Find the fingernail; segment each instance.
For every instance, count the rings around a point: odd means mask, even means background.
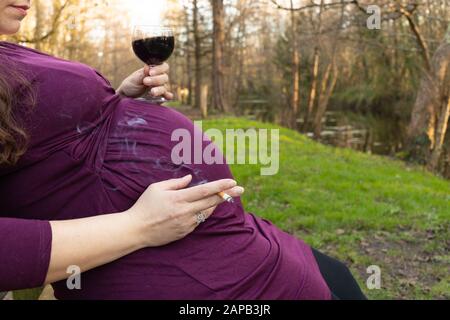
[[[242,194],[246,191],[245,190],[243,187],[237,186],[239,187],[236,187],[233,189],[236,193],[241,194]]]
[[[237,185],[237,182],[234,180],[229,180],[229,185],[233,187]]]

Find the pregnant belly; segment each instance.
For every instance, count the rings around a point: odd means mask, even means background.
[[[151,248],[140,250],[109,264],[87,272],[81,275],[81,290],[69,290],[65,281],[54,284],[55,294],[58,299],[217,299],[255,298],[259,295],[254,291],[266,289],[265,283],[275,274],[286,274],[277,270],[279,255],[279,248],[272,243],[263,233],[257,231],[247,220],[242,224],[237,221],[225,221],[221,224],[207,222],[192,234],[181,241],[159,248]]]
[[[241,286],[247,286],[264,273],[260,269],[271,269],[276,261],[276,250],[264,234],[257,231],[249,215],[245,214],[239,199],[235,204],[225,203],[219,206],[212,217],[192,234],[180,241],[161,248],[150,248],[138,251],[114,262],[85,273],[81,277],[82,290],[68,290],[65,281],[54,285],[57,298],[64,299],[116,299],[209,299],[238,296]],[[193,184],[197,184],[232,177],[228,165],[181,164],[176,166],[171,160],[171,151],[176,142],[171,141],[172,131],[182,128],[189,131],[193,136],[198,133],[192,122],[173,110],[157,106],[151,106],[125,98],[116,106],[115,113],[111,120],[106,146],[104,154],[100,154],[102,165],[100,173],[104,194],[116,211],[127,210],[150,184],[164,180],[180,177],[189,174],[193,175]],[[211,143],[205,140],[203,148]],[[90,198],[91,194],[86,194],[86,202]]]
[[[179,129],[189,132],[191,137],[202,134],[191,121],[181,114],[171,109],[159,106],[155,106],[130,99],[123,99],[116,107],[108,135],[106,150],[102,156],[102,161],[101,175],[105,188],[108,192],[113,203],[117,209],[123,210],[129,208],[148,186],[157,182],[180,177],[190,174],[194,177],[191,186],[220,179],[233,178],[228,166],[224,164],[213,165],[186,163],[175,165],[172,159],[172,150],[180,142],[172,140],[172,134]],[[196,151],[201,153],[211,143],[206,137],[200,150],[194,150],[193,144],[191,153],[193,158]]]

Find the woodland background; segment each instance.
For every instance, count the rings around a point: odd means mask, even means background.
[[[365,152],[393,156],[419,163],[446,177],[450,177],[450,139],[448,134],[450,71],[450,0],[240,0],[167,0],[162,23],[175,27],[177,42],[176,51],[170,62],[172,87],[181,103],[200,110],[203,87],[210,115],[227,113],[280,124],[302,132],[322,142],[342,147],[349,147]],[[34,0],[32,14],[25,22],[24,31],[11,40],[72,60],[77,60],[97,68],[116,86],[131,72],[140,66],[131,49],[131,30],[133,21],[119,0],[101,1],[73,0]],[[371,5],[378,5],[381,15],[381,29],[371,30],[367,26]]]

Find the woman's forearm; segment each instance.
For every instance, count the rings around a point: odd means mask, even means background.
[[[46,284],[65,279],[71,275],[68,268],[72,266],[77,266],[84,272],[113,261],[145,247],[157,247],[165,245],[183,238],[198,226],[197,213],[202,212],[208,216],[212,214],[216,206],[223,202],[222,198],[216,195],[222,191],[234,197],[240,196],[245,191],[240,187],[236,187],[236,181],[228,179],[211,182],[207,184],[185,189],[192,180],[192,175],[181,178],[158,182],[149,187],[138,200],[132,208],[125,212],[75,220],[50,222],[52,233],[52,246],[49,266],[45,282]]]
[[[52,230],[52,248],[49,268],[45,282],[47,284],[66,279],[71,275],[69,267],[76,266],[83,272],[108,263],[120,258],[146,246],[140,241],[138,226],[127,212],[91,217],[77,220],[59,221],[54,221],[50,222]]]

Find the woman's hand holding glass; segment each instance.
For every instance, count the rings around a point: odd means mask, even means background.
[[[163,97],[167,100],[172,100],[174,96],[168,89],[169,79],[168,72],[169,74],[169,66],[166,62],[160,65],[152,67],[146,66],[134,72],[124,80],[117,90],[119,94],[132,98],[140,98],[148,93],[154,97]]]

